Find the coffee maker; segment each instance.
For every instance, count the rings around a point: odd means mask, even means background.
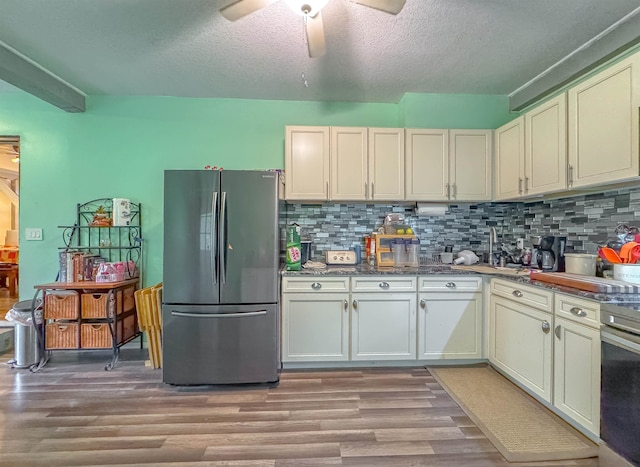
[[[533,248],[531,265],[536,266],[540,269],[547,272],[564,272],[565,268],[565,260],[564,256],[566,244],[566,237],[556,236],[538,236],[532,238],[532,244]]]

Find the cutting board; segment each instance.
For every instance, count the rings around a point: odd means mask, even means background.
[[[529,279],[578,289],[596,293],[640,293],[640,286],[626,282],[597,277],[565,273],[556,273],[534,272],[532,271]]]

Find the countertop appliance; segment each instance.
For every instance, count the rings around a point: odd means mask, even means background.
[[[280,361],[279,350],[279,294],[278,279],[279,251],[277,173],[268,171],[192,170],[179,171],[167,170],[164,179],[164,250],[163,273],[163,382],[179,385],[262,383],[276,383],[279,378]]]
[[[564,256],[566,244],[566,237],[554,236],[543,236],[539,237],[533,237],[532,242],[534,249],[532,253],[532,265],[537,265],[538,268],[548,272],[563,272],[565,269],[565,258]]]
[[[601,422],[600,436],[605,450],[615,452],[634,465],[640,465],[640,393],[640,303],[621,303],[615,304],[603,302],[601,306]],[[614,465],[626,465],[621,460]]]

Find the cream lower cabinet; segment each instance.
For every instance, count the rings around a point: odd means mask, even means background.
[[[491,284],[491,291],[489,317],[489,331],[490,335],[489,356],[490,362],[496,367],[545,401],[551,402],[552,394],[553,358],[552,354],[553,344],[553,293],[546,290],[525,286],[514,282],[504,281],[494,279]]]
[[[309,278],[284,278],[282,300],[282,362],[337,361],[345,361],[349,359],[349,278],[339,277],[324,277],[319,279]]]
[[[416,277],[363,276],[352,278],[351,343],[351,360],[403,360],[416,359]]]
[[[554,406],[564,414],[581,425],[595,435],[599,437],[600,411],[600,377],[601,361],[599,309],[598,303],[556,293],[555,300],[554,359]]]
[[[478,276],[427,276],[418,278],[418,359],[476,359],[482,357],[482,278]]]

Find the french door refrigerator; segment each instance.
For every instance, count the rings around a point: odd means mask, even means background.
[[[164,249],[163,272],[163,381],[170,384],[183,385],[254,383],[274,383],[278,381],[280,367],[278,281],[279,251],[277,173],[264,171],[166,170],[164,181]]]

